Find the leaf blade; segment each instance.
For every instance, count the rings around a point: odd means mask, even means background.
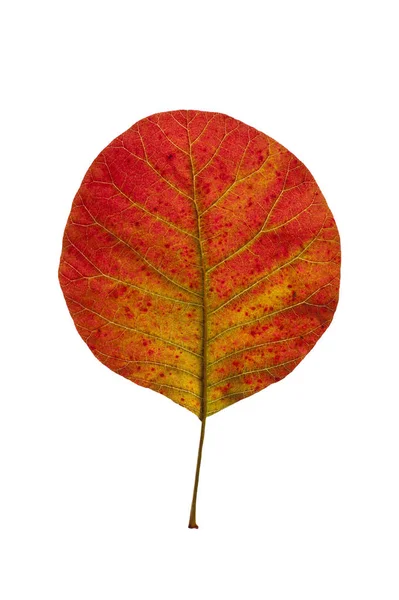
[[[340,262],[339,237],[333,217],[312,175],[293,154],[264,134],[223,114],[197,111],[174,111],[145,118],[111,143],[93,162],[76,196],[65,232],[60,267],[60,282],[77,329],[94,354],[105,365],[134,382],[163,394],[200,416],[211,415],[285,377],[304,358],[331,322],[338,299]]]

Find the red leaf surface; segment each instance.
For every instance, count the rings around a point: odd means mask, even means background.
[[[283,378],[299,364],[330,324],[338,299],[340,268],[340,242],[335,222],[323,196],[310,172],[292,153],[266,135],[224,114],[196,111],[163,112],[139,121],[102,151],[90,167],[75,198],[65,231],[59,275],[61,286],[78,331],[98,359],[113,370],[141,386],[152,388],[193,412],[203,419]]]

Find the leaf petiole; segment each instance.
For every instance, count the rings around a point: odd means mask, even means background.
[[[198,487],[200,470],[202,454],[203,445],[204,441],[206,418],[206,412],[203,416],[201,424],[201,429],[197,460],[195,479],[193,493],[190,515],[189,523],[188,527],[191,528],[198,529],[198,526],[196,522],[196,504]]]

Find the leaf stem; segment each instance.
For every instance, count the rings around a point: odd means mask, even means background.
[[[202,419],[199,445],[196,470],[192,501],[190,515],[189,523],[188,527],[198,529],[198,526],[196,522],[196,504],[198,487],[200,470],[201,462],[205,431],[206,417],[206,413]]]

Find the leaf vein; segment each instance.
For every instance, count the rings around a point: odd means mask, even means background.
[[[231,326],[222,331],[210,338],[209,337],[209,342],[211,342],[218,338],[235,329],[244,327],[267,319],[283,312],[294,309],[308,301],[308,300],[322,289],[326,287],[331,285],[334,280],[338,278],[338,276],[334,276],[327,284],[323,285],[313,292],[304,300],[292,305],[287,306],[263,316],[247,321]]]
[[[164,300],[168,300],[186,305],[197,306],[202,308],[202,304],[188,301],[180,299],[174,298],[155,292],[154,292],[131,283],[102,272],[100,268],[93,262],[85,256],[83,252],[73,244],[67,234],[66,237],[73,248],[82,255],[85,260],[90,264],[98,271],[99,271],[99,275],[91,276],[85,276],[80,273],[78,269],[65,260],[63,262],[71,267],[78,273],[81,275],[81,279],[89,279],[87,280],[103,277],[128,286],[129,287],[153,296],[158,297]],[[71,283],[77,279],[73,279],[75,280],[70,280],[70,284]]]
[[[85,204],[84,206],[85,208],[95,224],[102,229],[114,237],[128,248],[150,267],[161,276],[177,287],[181,289],[190,294],[192,294],[198,297],[201,297],[201,295],[178,283],[169,277],[154,265],[127,242],[121,238],[115,233],[97,220],[92,214],[89,210]]]
[[[199,353],[193,351],[169,339],[164,338],[155,334],[138,329],[130,326],[124,325],[115,321],[111,320],[92,309],[84,305],[72,297],[66,296],[67,299],[77,304],[87,311],[98,316],[109,324],[130,331],[141,334],[148,337],[151,337],[160,341],[178,348],[197,357],[202,357]]]
[[[178,371],[189,375],[197,379],[202,379],[198,375],[190,371],[177,366],[161,362],[156,361],[140,360],[135,360],[129,359],[125,357],[113,356],[100,351],[98,349],[94,349],[94,353],[98,353],[106,357],[114,360],[118,360],[124,362],[128,364],[147,364],[151,365],[160,366],[166,369],[173,369]]]
[[[278,152],[273,154],[269,154],[263,162],[258,168],[247,175],[239,179],[234,180],[221,196],[220,196],[209,206],[204,210],[202,212],[200,216],[202,217],[205,214],[224,198],[235,186],[251,177],[257,173],[260,172],[271,157],[280,153]]]
[[[157,386],[159,389],[166,388],[172,389],[178,391],[192,395],[198,398],[200,398],[200,396],[194,392],[179,387],[173,386],[166,384],[162,384],[155,382],[147,380],[146,379],[134,376],[132,379],[133,383],[136,380],[145,382],[149,384],[149,388],[151,386]]]
[[[272,275],[293,263],[303,254],[307,251],[312,244],[316,242],[318,238],[324,227],[325,220],[323,225],[319,231],[315,236],[300,252],[285,263],[277,267],[264,276],[262,277],[227,300],[218,307],[211,311],[210,315],[214,314],[229,304],[242,295],[246,293],[264,281],[270,278]]]
[[[297,335],[278,340],[269,340],[260,344],[245,347],[234,351],[228,354],[221,357],[213,362],[209,363],[209,367],[213,366],[238,354],[274,344],[282,343],[291,341],[302,338],[312,333],[325,325],[325,324],[330,322],[330,320],[325,320],[316,327],[302,334]],[[272,316],[271,314],[267,316]]]
[[[209,404],[213,404],[226,398],[229,397],[241,394],[249,394],[253,391],[256,390],[256,387],[252,388],[248,388],[248,389],[235,392],[232,392],[210,401],[209,400]]]
[[[128,150],[122,140],[122,144],[120,147],[124,149],[128,154],[141,161],[148,165],[155,173],[158,177],[165,181],[168,186],[173,189],[181,195],[191,200],[190,196],[171,182],[160,173],[152,164],[148,159],[142,139],[140,135],[141,141],[143,145],[143,148],[146,158],[144,159],[141,157]],[[117,146],[114,147],[117,148]]]
[[[289,166],[292,160],[291,156],[290,160],[285,178],[282,188],[276,199],[272,205],[261,227],[255,235],[244,244],[238,248],[232,253],[208,269],[208,273],[212,271],[222,264],[231,259],[246,249],[256,241],[261,235],[264,231],[265,226],[266,227],[272,213],[284,193],[291,190],[299,186],[294,186],[290,188],[285,189],[286,182],[289,174],[290,170]]]
[[[117,190],[117,192],[125,198],[134,206],[138,208],[153,218],[180,232],[193,238],[198,239],[196,235],[182,228],[170,221],[166,219],[159,215],[154,214],[142,205],[133,199],[114,183],[111,178],[110,184]],[[96,181],[94,182],[98,184],[109,185],[109,182]]]
[[[226,381],[247,375],[267,371],[272,378],[275,379],[277,378],[270,372],[271,369],[275,369],[279,367],[284,366],[293,362],[301,361],[305,356],[301,356],[296,358],[280,363],[276,365],[270,365],[267,367],[242,372],[235,375],[232,375],[216,382],[209,384],[209,387],[213,387],[225,383]]]

